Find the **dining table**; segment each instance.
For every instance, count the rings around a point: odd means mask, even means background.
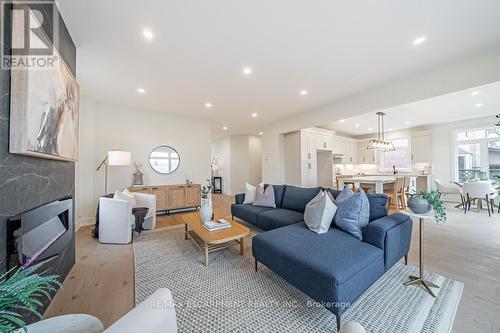
[[[343,179],[345,178],[339,178],[339,189],[343,189],[345,185],[345,182],[352,183],[366,184],[371,185],[375,187],[375,193],[379,193],[384,194],[384,184],[393,184],[396,180],[396,176],[384,175],[382,176],[355,176],[351,178]]]

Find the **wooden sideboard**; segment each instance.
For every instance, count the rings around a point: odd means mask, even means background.
[[[197,184],[182,184],[180,185],[168,185],[146,186],[136,186],[127,188],[131,192],[138,192],[152,194],[156,196],[156,211],[165,211],[168,213],[172,210],[194,208],[199,208],[201,204],[201,185]]]

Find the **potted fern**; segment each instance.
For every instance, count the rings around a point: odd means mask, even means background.
[[[41,319],[39,311],[42,305],[41,299],[46,298],[51,300],[50,293],[56,291],[60,284],[58,280],[59,276],[55,275],[49,275],[43,276],[44,272],[38,275],[37,270],[48,261],[44,261],[34,265],[25,269],[15,268],[5,273],[0,276],[0,332],[11,332],[19,328],[24,332],[26,324],[21,313],[26,312],[33,314]]]

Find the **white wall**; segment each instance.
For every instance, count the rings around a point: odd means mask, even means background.
[[[222,166],[222,171],[220,175],[222,178],[222,192],[225,194],[231,194],[231,144],[230,139],[231,138],[227,137],[213,142],[212,147],[212,156],[218,156],[219,162]]]
[[[214,142],[212,147],[213,154],[218,156],[223,165],[223,193],[228,194],[233,194],[245,191],[245,181],[255,185],[261,182],[262,176],[262,142],[261,137],[245,135],[233,135]]]
[[[88,222],[94,218],[96,204],[99,196],[104,194],[104,168],[96,173],[95,168],[106,155],[107,151],[116,149],[130,151],[132,156],[132,165],[121,167],[108,167],[108,193],[118,189],[122,190],[132,185],[132,175],[134,171],[134,161],[138,161],[143,165],[144,179],[145,185],[181,184],[188,178],[197,183],[205,184],[205,179],[210,178],[211,146],[211,123],[203,119],[170,115],[165,113],[136,110],[100,102],[87,101],[82,104],[80,112],[83,120],[80,129],[82,154],[77,165],[76,178],[80,186],[77,193],[82,193],[77,201],[77,209],[79,220]],[[177,150],[180,156],[180,165],[176,171],[168,175],[163,175],[156,172],[149,166],[149,155],[152,150],[159,145],[169,145]],[[92,198],[89,193],[94,193]]]
[[[249,173],[249,183],[254,184],[259,184],[262,180],[262,138],[255,136],[249,136],[249,164],[250,168]]]
[[[94,100],[86,96],[82,95],[80,101],[80,111],[79,122],[80,128],[79,151],[79,158],[75,165],[75,227],[75,231],[82,225],[93,224],[95,219],[95,209],[94,196],[95,190],[94,185],[95,169],[97,165],[94,152],[96,139],[96,104]]]
[[[304,128],[331,121],[348,118],[354,116],[407,103],[493,82],[500,80],[500,48],[478,56],[448,64],[438,69],[416,75],[357,93],[335,101],[326,106],[285,119],[264,128],[262,173],[265,183],[283,183],[283,134]]]
[[[231,143],[231,193],[233,194],[242,192],[244,189],[244,184],[249,181],[250,174],[249,157],[249,137],[246,135],[234,135],[230,137]]]

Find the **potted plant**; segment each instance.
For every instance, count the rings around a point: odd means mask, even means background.
[[[447,217],[446,214],[445,207],[440,197],[441,196],[439,192],[435,190],[429,191],[422,191],[412,195],[408,202],[408,208],[417,214],[424,214],[428,212],[433,208],[435,216],[436,221],[441,222],[446,222]]]
[[[45,261],[34,265],[26,269],[14,268],[0,276],[0,332],[11,332],[18,328],[25,332],[26,323],[19,312],[27,312],[35,315],[40,318],[39,308],[43,305],[40,300],[45,297],[51,299],[50,293],[57,290],[59,284],[57,275],[48,275],[44,276],[35,272],[48,261]]]
[[[206,186],[202,186],[201,191],[201,200],[200,215],[202,222],[206,223],[207,222],[211,221],[213,214],[213,212],[210,197],[212,186],[211,180],[210,179],[206,179],[207,184]]]

